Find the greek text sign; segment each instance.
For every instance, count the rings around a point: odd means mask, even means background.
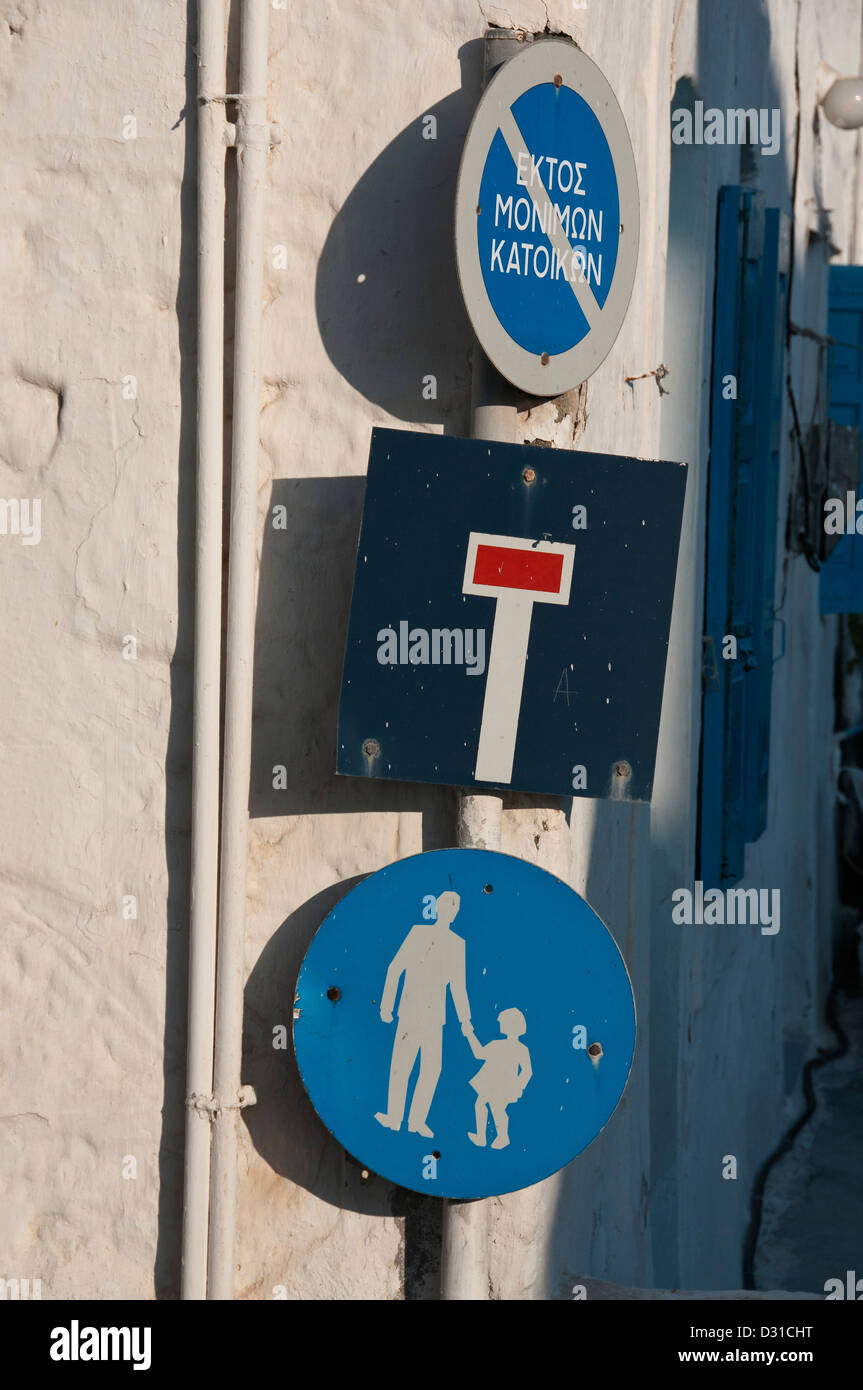
[[[468,786],[487,785],[539,793],[650,799],[686,471],[682,465],[377,429],[373,431],[345,661],[339,717],[337,769],[341,774]]]
[[[504,376],[527,393],[557,396],[585,380],[607,355],[620,328],[631,295],[638,252],[638,194],[634,158],[622,113],[603,74],[580,50],[562,39],[535,42],[497,71],[478,106],[466,140],[456,195],[456,252],[461,287],[471,322],[485,352]]]
[[[309,947],[298,978],[294,1012],[294,1048],[304,1085],[321,1119],[344,1147],[368,1168],[408,1188],[445,1197],[481,1197],[518,1190],[555,1172],[595,1139],[615,1109],[626,1083],[634,1048],[635,1012],[628,972],[613,939],[592,909],[561,880],[518,858],[483,850],[441,850],[403,859],[372,875],[351,891],[326,918]]]

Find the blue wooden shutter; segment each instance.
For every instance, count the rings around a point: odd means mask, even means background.
[[[705,603],[705,685],[703,694],[700,817],[700,877],[712,887],[722,882],[726,815],[726,728],[729,721],[730,695],[726,664],[721,657],[722,637],[728,630],[730,587],[730,540],[733,517],[732,485],[736,437],[736,403],[722,399],[723,379],[730,374],[738,375],[742,294],[745,195],[738,189],[721,189],[718,210],[713,350]]]
[[[725,630],[738,638],[738,658],[719,662],[720,677],[728,686],[724,748],[724,795],[721,879],[737,879],[743,874],[747,821],[748,770],[753,755],[748,743],[754,733],[751,715],[751,688],[755,666],[753,634],[755,620],[754,553],[753,539],[757,490],[757,453],[759,400],[759,293],[764,224],[762,203],[754,194],[737,192],[741,235],[741,305],[736,365],[738,401],[721,403],[730,406],[734,419],[734,442],[726,484],[730,491],[730,552]]]
[[[840,424],[854,425],[863,430],[863,266],[836,266],[829,269],[828,333],[835,341],[830,353],[829,417]]]
[[[755,448],[757,473],[754,494],[753,559],[752,656],[758,679],[751,682],[748,708],[745,840],[755,841],[766,828],[772,688],[779,485],[784,389],[784,355],[790,236],[789,218],[777,209],[766,210],[759,294],[758,350],[755,365],[757,415]]]
[[[829,379],[829,417],[839,424],[852,425],[863,431],[863,266],[835,266],[829,271],[828,335],[835,340],[830,350]],[[822,567],[819,585],[820,613],[863,613],[863,537],[854,535],[843,536]]]
[[[787,283],[787,223],[776,209],[764,212],[759,194],[729,186],[720,191],[717,231],[717,264],[714,321],[705,608],[705,677],[703,698],[699,848],[699,875],[709,887],[735,881],[743,874],[745,844],[759,836],[766,823],[770,714],[785,299]],[[738,659],[722,660],[722,639],[727,632],[738,638]],[[723,380],[733,374],[737,381],[737,400],[723,399]]]

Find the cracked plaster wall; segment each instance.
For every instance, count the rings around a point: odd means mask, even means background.
[[[0,973],[0,1077],[4,1202],[0,1220],[0,1275],[43,1279],[43,1297],[175,1296],[181,1170],[190,750],[191,560],[194,446],[194,286],[193,205],[187,6],[179,1],[0,1],[0,74],[6,95],[6,151],[0,195],[5,250],[0,269],[7,328],[0,354],[0,493],[43,499],[40,545],[0,537],[4,668],[0,872],[5,967]],[[596,0],[586,9],[558,0],[501,7],[449,0],[423,7],[380,1],[300,5],[270,13],[269,113],[286,134],[271,160],[267,209],[260,476],[261,557],[248,895],[246,1073],[260,1097],[242,1130],[237,1289],[242,1298],[399,1298],[421,1225],[427,1249],[420,1293],[434,1289],[432,1220],[380,1179],[365,1179],[318,1123],[285,1056],[271,1049],[272,1026],[290,1021],[292,977],[307,942],[343,884],[400,856],[453,842],[455,805],[448,789],[335,781],[331,776],[340,665],[370,428],[376,423],[461,434],[467,430],[470,334],[458,297],[451,247],[451,198],[458,155],[479,91],[480,37],[487,22],[573,36],[605,72],[621,103],[634,143],[643,217],[639,269],[628,315],[614,349],[584,390],[520,413],[521,435],[533,443],[657,457],[663,405],[653,380],[624,381],[668,361],[663,321],[672,66],[689,62],[686,4]],[[650,1283],[650,1049],[642,1041],[628,1092],[607,1131],[565,1175],[488,1206],[493,1296],[565,1298],[576,1271],[623,1285]],[[580,801],[568,829],[563,808],[508,797],[501,846],[553,870],[584,892],[614,932],[632,973],[642,1025],[651,1019],[648,808]],[[853,29],[852,5],[827,5],[839,53]],[[789,814],[802,834],[810,813],[799,797]],[[287,531],[269,525],[275,503],[287,505]],[[422,117],[436,116],[437,140],[422,140]],[[272,788],[275,765],[289,768],[287,790]],[[436,399],[422,397],[425,374],[437,377]],[[777,55],[788,88],[788,44]]]

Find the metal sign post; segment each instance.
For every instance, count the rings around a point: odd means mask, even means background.
[[[488,242],[497,205],[483,213],[482,198],[491,192],[479,165],[479,144],[487,138],[478,123],[486,120],[480,104],[472,128],[478,130],[473,144],[467,141],[457,191],[456,218],[456,248],[459,273],[468,312],[477,335],[474,351],[472,436],[506,443],[516,441],[516,406],[505,384],[480,347],[480,341],[509,379],[529,390],[552,394],[570,389],[590,373],[567,380],[574,365],[571,355],[561,374],[564,385],[556,385],[557,367],[548,373],[551,360],[546,343],[540,347],[538,382],[535,362],[509,363],[508,342],[500,340],[489,322],[489,311],[495,318],[480,264],[480,233]],[[441,1295],[444,1300],[480,1300],[488,1298],[486,1206],[478,1203],[462,1205],[446,1202],[443,1221]],[[464,793],[459,795],[458,822],[458,845],[500,848],[501,804],[500,796]],[[502,65],[526,49],[511,36],[498,33],[485,40],[485,86]],[[634,236],[632,259],[633,274],[638,241],[637,186],[630,147],[635,202],[631,226]],[[514,135],[512,109],[501,112],[510,141]],[[579,265],[573,293],[586,298]],[[502,267],[502,246],[487,246],[489,264],[495,250]],[[561,264],[559,238],[554,252],[556,268]],[[542,185],[535,185],[535,199],[541,197]],[[519,364],[524,368],[524,378],[518,375]],[[508,80],[508,71],[497,75]],[[562,288],[555,282],[555,295]],[[516,160],[522,151],[516,147]],[[492,351],[493,338],[498,350]]]
[[[486,1208],[478,1203],[462,1204],[446,1201],[443,1212],[441,1258],[441,1298],[446,1301],[486,1298],[488,1290]],[[473,437],[515,443],[517,436],[517,409],[515,392],[490,363],[476,339],[473,351],[471,433]],[[457,845],[464,849],[499,850],[501,837],[502,799],[499,793],[459,792],[457,806]],[[498,69],[523,46],[512,35],[499,33],[494,36],[487,35],[484,44],[484,87]]]

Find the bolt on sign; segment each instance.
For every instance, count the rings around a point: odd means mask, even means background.
[[[617,945],[597,915],[569,886],[545,871],[514,857],[488,850],[438,850],[403,859],[367,877],[332,910],[311,942],[300,970],[294,1006],[293,1043],[302,1081],[320,1118],[343,1147],[368,1168],[402,1186],[441,1197],[476,1198],[516,1191],[556,1172],[591,1142],[608,1121],[623,1093],[633,1057],[636,1023],[631,983]]]
[[[634,157],[623,115],[604,75],[578,48],[561,38],[536,42],[497,69],[478,106],[466,139],[457,184],[455,220],[456,257],[462,293],[471,323],[484,351],[503,376],[526,393],[551,397],[572,389],[592,374],[610,351],[628,307],[634,281],[639,241],[639,199]]]
[[[373,430],[339,708],[337,771],[345,775],[519,790],[532,793],[650,800],[686,475],[684,465],[380,429]]]

